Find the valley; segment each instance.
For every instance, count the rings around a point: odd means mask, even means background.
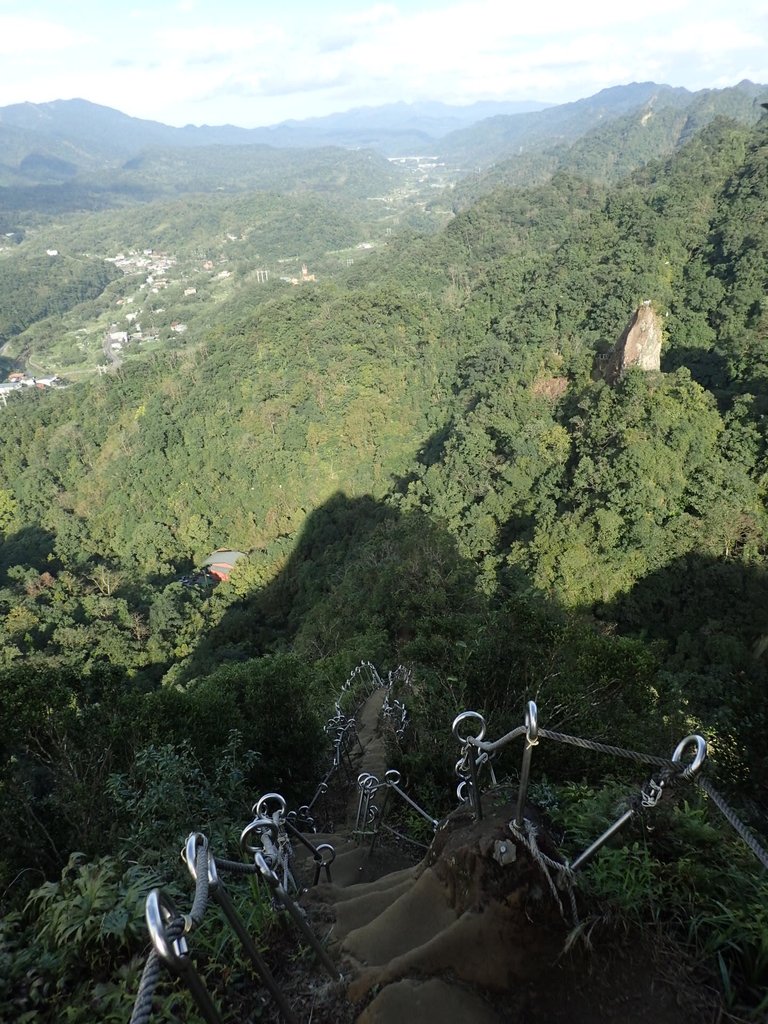
[[[370,121],[381,148],[360,149],[360,118],[285,128],[282,149],[222,128],[185,133],[79,102],[1,109],[0,369],[4,378],[51,384],[11,389],[0,407],[0,799],[9,839],[0,855],[0,1016],[32,1022],[129,1019],[147,944],[142,901],[154,885],[184,893],[177,849],[193,827],[227,852],[255,796],[276,790],[297,807],[322,775],[329,742],[323,723],[351,696],[340,686],[354,664],[407,665],[408,686],[389,694],[408,706],[403,738],[381,726],[386,761],[441,821],[457,821],[454,720],[470,708],[503,736],[534,699],[546,729],[668,758],[682,737],[699,733],[708,743],[707,776],[766,845],[768,453],[768,155],[765,87],[748,84],[696,93],[636,82],[571,104],[505,113],[458,125]],[[673,947],[688,1013],[758,1023],[766,1013],[766,872],[698,786],[659,810],[659,824],[640,812],[580,876],[574,895],[582,914],[557,975],[565,993],[581,962],[603,970],[616,943],[615,978],[635,970],[630,947],[662,958]],[[536,750],[531,812],[549,853],[569,857],[606,829],[647,779],[645,769],[553,743]],[[236,900],[275,963],[285,933],[273,907],[244,886]],[[467,823],[466,865],[505,896],[502,860],[490,863],[483,832]],[[513,801],[520,785],[519,755],[500,750],[493,760],[500,800]],[[500,1012],[505,993],[478,968],[462,998]],[[190,994],[169,986],[156,1000],[157,1019],[194,1019]],[[222,548],[243,556],[217,585],[186,584]],[[539,862],[523,854],[524,891],[549,901]],[[250,1006],[248,967],[235,958],[235,1006]],[[415,843],[432,840],[405,809],[392,819]],[[374,1013],[378,991],[359,986],[354,1014]],[[383,978],[411,991],[418,969],[396,976],[377,960]],[[212,966],[205,978],[219,1000],[229,989]],[[455,866],[440,868],[457,907]],[[629,1022],[645,1022],[641,987]],[[589,1021],[590,997],[580,990],[578,1010]],[[674,1020],[673,994],[657,1003]]]

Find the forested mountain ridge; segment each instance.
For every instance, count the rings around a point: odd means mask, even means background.
[[[272,191],[277,193],[310,192],[337,194],[346,190],[356,197],[382,194],[404,179],[401,169],[371,151],[350,151],[334,148],[280,150],[266,145],[201,147],[193,151],[155,147],[143,151],[116,165],[78,168],[55,156],[36,153],[24,159],[29,170],[28,176],[12,169],[0,186],[0,211],[22,225],[39,222],[41,215],[117,208],[162,198],[194,193],[242,193],[253,190]]]
[[[372,150],[387,155],[430,154],[450,165],[456,178],[522,154],[505,173],[516,185],[570,164],[577,173],[598,173],[613,178],[671,150],[719,114],[751,123],[757,120],[764,87],[745,81],[732,88],[694,92],[648,82],[614,87],[575,102],[551,106],[540,104],[474,105],[467,108],[398,104],[255,129],[242,129],[230,125],[175,128],[135,118],[83,100],[55,101],[45,104],[19,104],[0,109],[0,185],[4,186],[5,204],[17,209],[35,200],[25,188],[60,185],[59,203],[72,202],[125,201],[172,188],[188,190],[212,177],[216,187],[228,179],[254,184],[258,178],[259,151],[267,169],[281,157],[269,150],[337,147]],[[41,187],[38,202],[54,201]],[[629,133],[630,146],[614,144]],[[570,157],[569,148],[584,139],[578,151]],[[197,161],[204,175],[193,174]],[[163,165],[169,158],[177,167]]]
[[[634,384],[645,396],[629,418],[652,413],[664,395],[696,416],[714,416],[712,430],[699,424],[711,447],[698,457],[710,468],[724,430],[762,430],[762,398],[748,389],[761,377],[759,296],[754,293],[754,275],[720,277],[752,253],[759,218],[741,211],[755,201],[740,182],[753,182],[762,149],[742,129],[716,125],[673,161],[612,192],[604,194],[567,177],[526,193],[498,192],[455,219],[442,236],[401,244],[348,273],[349,285],[321,285],[250,307],[245,295],[192,350],[154,359],[65,394],[13,404],[3,422],[10,442],[15,430],[34,432],[4,446],[4,477],[14,494],[20,527],[35,524],[79,539],[79,559],[131,559],[143,571],[195,559],[222,538],[246,548],[281,546],[296,533],[300,521],[339,489],[384,496],[393,477],[412,479],[403,496],[450,525],[465,553],[489,564],[515,564],[524,550],[530,571],[545,557],[530,528],[552,537],[552,525],[543,517],[547,501],[561,526],[568,520],[562,487],[575,468],[595,460],[584,452],[574,462],[575,422],[589,422],[586,439],[599,434],[592,407],[614,423],[626,400],[590,381],[595,355],[617,337],[636,304],[649,297],[667,317],[666,367],[680,367],[684,376]],[[51,445],[66,452],[74,416],[80,421],[80,456],[54,457]],[[538,491],[525,467],[558,479],[552,497]],[[449,487],[455,511],[440,491],[467,472],[477,479]],[[763,454],[755,439],[748,472],[757,472]],[[595,570],[617,590],[622,573]],[[632,555],[627,583],[644,573]],[[599,588],[587,591],[588,601],[612,599]],[[516,453],[523,422],[529,454]],[[622,533],[633,503],[618,510]],[[192,544],[187,517],[196,521],[199,540]],[[173,491],[185,516],[171,515]],[[649,459],[661,437],[651,429]],[[671,452],[687,459],[678,437]],[[34,425],[40,415],[50,426],[41,432]],[[574,498],[576,511],[584,515],[584,498]],[[412,462],[420,447],[426,462]],[[668,473],[687,475],[684,465]]]
[[[217,823],[236,802],[228,766],[242,754],[243,707],[253,761],[240,760],[237,778],[299,793],[312,776],[318,709],[331,697],[340,666],[361,657],[413,663],[417,678],[410,709],[419,739],[403,766],[438,801],[449,792],[454,752],[447,727],[457,711],[474,706],[502,728],[535,696],[548,722],[629,747],[665,752],[694,728],[708,736],[719,783],[764,827],[766,696],[766,574],[768,442],[765,396],[765,297],[768,286],[768,131],[717,119],[668,158],[609,188],[560,172],[548,183],[524,190],[499,188],[460,213],[436,236],[403,235],[334,278],[259,300],[245,287],[190,346],[151,357],[59,394],[38,393],[1,409],[4,442],[0,456],[2,723],[2,805],[11,837],[0,868],[5,886],[30,865],[55,877],[71,849],[160,864],[162,839],[144,822],[163,807],[161,783],[195,764],[196,779],[218,775],[223,796],[188,805]],[[646,898],[656,922],[693,921],[702,960],[719,963],[733,1008],[758,1020],[765,989],[764,889],[728,841],[705,831],[694,811],[688,821],[688,859],[677,857],[684,840],[633,832],[635,866],[649,884],[623,914],[641,919]],[[55,974],[76,1019],[89,1019],[81,966],[32,912],[9,919],[5,948],[47,949],[55,966],[14,966],[1,998],[35,1013],[23,970],[48,983]],[[600,356],[618,337],[638,304],[649,300],[666,325],[660,373],[629,370],[614,387],[599,378]],[[249,552],[227,583],[209,592],[180,580],[212,549],[230,545]],[[547,754],[542,762],[554,787],[576,781],[586,790],[603,775],[600,765]],[[106,958],[114,969],[99,999],[126,1000],[116,972],[137,939],[123,931]],[[302,727],[301,763],[288,760],[280,738]],[[600,899],[621,898],[603,873]]]
[[[720,90],[703,90],[693,93],[685,89],[648,82],[608,88],[590,97],[540,111],[510,116],[497,116],[451,134],[441,143],[440,156],[445,159],[486,167],[516,153],[547,150],[558,144],[572,144],[596,130],[612,122],[639,116],[642,124],[654,126],[654,119],[665,118],[674,110],[680,114],[679,135],[683,140],[718,114],[752,123],[760,117],[759,103],[766,87],[744,80],[736,86]],[[674,127],[670,124],[668,151],[674,149]]]
[[[58,139],[62,145],[93,152],[104,158],[125,157],[150,147],[171,148],[260,145],[283,147],[333,146],[372,147],[389,153],[392,142],[398,150],[406,139],[429,144],[459,127],[492,116],[513,114],[546,108],[549,104],[530,102],[479,102],[461,107],[440,103],[399,103],[355,109],[340,113],[248,129],[232,125],[171,127],[158,122],[128,116],[119,111],[80,99],[72,99],[39,104],[23,103],[0,108],[0,126],[43,138]]]
[[[469,153],[476,146],[487,153],[487,166],[481,170],[482,160],[478,157],[476,174],[465,176],[457,185],[453,195],[454,208],[464,206],[496,186],[519,187],[545,181],[561,170],[596,182],[616,183],[646,164],[670,155],[718,117],[731,118],[747,125],[756,124],[762,113],[760,104],[766,93],[766,87],[743,81],[737,86],[721,90],[705,90],[692,94],[663,87],[637,86],[631,102],[624,102],[615,110],[608,106],[609,113],[599,104],[602,96],[609,98],[612,90],[572,105],[571,117],[564,117],[569,107],[557,108],[562,126],[562,132],[549,131],[557,126],[554,113],[543,112],[541,124],[533,114],[529,125],[521,120],[499,118],[489,124],[485,137],[483,123],[468,131],[465,140]],[[458,133],[452,140],[460,146],[464,144]],[[552,125],[544,120],[544,114],[551,117]]]

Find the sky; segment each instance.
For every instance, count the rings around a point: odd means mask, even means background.
[[[580,0],[524,0],[401,0],[380,3],[357,0],[155,0],[150,4],[139,0],[0,0],[0,105],[78,97],[171,125],[228,123],[252,127],[392,102],[434,100],[463,105],[479,100],[535,100],[554,104],[574,100],[614,85],[648,80],[692,89],[721,88],[745,79],[768,83],[768,0]]]

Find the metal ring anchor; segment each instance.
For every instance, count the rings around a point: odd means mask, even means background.
[[[336,855],[334,847],[329,844],[320,844],[317,847],[313,857],[315,867],[313,881],[313,886],[317,885],[322,871],[325,870],[327,882],[331,882],[331,874],[330,869],[335,859]]]
[[[181,856],[187,867],[194,882],[197,882],[197,858],[199,845],[204,844],[207,852],[208,882],[209,890],[215,889],[219,884],[219,879],[214,857],[210,854],[207,837],[202,832],[193,832],[188,836]]]
[[[523,753],[520,776],[520,782],[514,822],[519,828],[523,821],[529,783],[531,759],[533,747],[539,743],[538,728],[538,716],[537,707],[534,701],[529,701],[525,715],[526,743]]]
[[[278,793],[271,792],[263,795],[252,808],[252,813],[257,817],[273,814],[276,812],[269,810],[268,806],[270,802],[274,802],[278,804],[277,810],[284,814],[286,809],[286,800]]]
[[[439,822],[430,815],[411,798],[399,785],[401,778],[401,773],[395,769],[388,769],[385,774],[385,783],[390,789],[395,791],[402,799],[422,817],[428,821],[435,830],[437,829]]]
[[[251,834],[255,832],[260,836],[267,831],[271,834],[271,838],[276,842],[278,839],[278,830],[274,821],[271,818],[264,817],[257,818],[245,827],[240,837],[240,846],[243,851],[250,854],[261,853],[263,850],[263,844],[254,845],[250,840]]]
[[[145,908],[145,918],[152,943],[157,953],[166,964],[178,968],[180,960],[189,956],[188,946],[183,934],[176,938],[168,937],[167,926],[174,921],[184,921],[183,915],[179,911],[170,896],[158,888],[151,890],[147,898]]]
[[[316,863],[321,867],[329,867],[334,862],[336,855],[334,847],[330,844],[319,844],[316,848],[316,852],[313,858]]]
[[[677,746],[672,756],[673,762],[680,763],[685,749],[693,743],[697,749],[693,760],[682,772],[680,777],[689,781],[699,771],[706,756],[707,747],[705,740],[700,735],[692,734],[681,741]],[[574,872],[581,867],[637,813],[637,808],[631,807],[581,854],[572,861],[571,868]],[[647,786],[641,792],[642,807],[647,808],[654,808],[663,797],[665,790],[665,778],[658,781],[652,778]]]
[[[188,836],[184,847],[181,852],[181,857],[190,869],[193,879],[196,880],[196,865],[198,849],[201,845],[207,849],[208,845],[207,837],[201,832],[192,832]]]
[[[707,755],[707,744],[703,737],[697,734],[691,734],[680,741],[672,755],[672,760],[677,763],[681,763],[683,753],[688,746],[695,745],[696,749],[693,761],[682,771],[681,777],[687,780],[691,780],[700,770]]]
[[[478,742],[483,740],[486,733],[486,724],[482,715],[477,712],[471,711],[466,711],[459,714],[454,720],[452,724],[452,732],[456,740],[464,745],[473,739]],[[470,719],[474,719],[480,722],[480,732],[475,737],[464,737],[459,732],[459,727],[461,723]]]

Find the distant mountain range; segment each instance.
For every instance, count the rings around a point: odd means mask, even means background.
[[[332,146],[347,148],[373,148],[392,155],[434,150],[436,140],[492,116],[513,116],[545,109],[546,104],[527,102],[485,102],[463,107],[434,102],[409,104],[401,103],[355,109],[323,117],[288,121],[271,126],[247,129],[230,125],[173,127],[157,122],[131,117],[111,108],[74,98],[41,104],[23,103],[0,108],[0,163],[8,167],[9,160],[24,154],[15,164],[18,169],[34,144],[42,144],[53,161],[62,160],[76,168],[96,162],[134,156],[148,147],[178,147],[268,145],[278,148]]]
[[[450,135],[443,141],[443,158],[454,165],[467,166],[474,160],[474,174],[464,176],[451,194],[454,208],[465,206],[498,185],[517,187],[543,183],[560,170],[599,183],[613,183],[654,160],[666,158],[719,116],[749,125],[765,116],[760,103],[768,97],[768,87],[744,81],[733,87],[719,90],[702,90],[695,93],[647,83],[607,90],[585,100],[517,118],[494,118]]]
[[[592,147],[590,135],[622,172],[671,150],[695,130],[720,114],[744,121],[756,121],[762,112],[759,103],[768,97],[768,87],[745,81],[729,89],[692,91],[653,83],[637,83],[611,88],[575,102],[553,106],[537,103],[477,103],[463,108],[439,103],[393,104],[251,129],[227,125],[174,127],[134,117],[81,99],[57,100],[42,104],[23,103],[0,108],[0,186],[21,188],[88,183],[90,188],[105,174],[120,174],[123,189],[131,174],[152,164],[158,151],[188,150],[192,147],[239,147],[253,146],[286,149],[329,147],[376,150],[384,156],[429,155],[448,163],[458,174],[525,157],[510,177],[541,176],[563,165],[565,152],[578,143]],[[631,158],[616,161],[615,152],[625,132],[633,135]],[[600,177],[602,163],[591,156],[583,165]]]
[[[768,98],[768,86],[755,84],[746,80],[733,87],[718,90],[708,89],[695,92],[649,82],[609,88],[587,98],[539,111],[509,116],[497,116],[456,131],[441,141],[440,150],[442,157],[460,163],[471,161],[485,167],[526,150],[549,148],[558,145],[571,145],[594,130],[601,130],[623,118],[629,118],[629,124],[639,118],[646,126],[665,111],[672,110],[682,115],[681,135],[688,136],[717,116],[729,116],[741,121],[757,121],[762,113],[760,102]]]

